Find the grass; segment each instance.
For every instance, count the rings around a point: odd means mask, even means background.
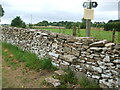
[[[35,69],[33,70],[39,71],[41,69],[54,70],[58,69],[56,67],[52,65],[51,60],[52,59],[48,58],[39,59],[36,54],[26,51],[24,51],[17,47],[13,45],[3,42],[2,45],[3,51],[2,56],[3,54],[4,60],[9,64],[7,65],[11,65],[15,67],[14,68],[18,66],[16,62],[12,62],[15,60],[18,60],[20,62],[25,62],[27,68],[28,67],[30,69]],[[8,57],[10,52],[11,53],[13,54],[13,57],[9,58],[11,57]],[[4,52],[4,49],[9,50],[9,52]]]
[[[93,80],[94,81],[90,81],[87,77],[81,77],[78,83],[79,83],[81,87],[86,88],[100,88],[100,87],[97,82]]]
[[[77,84],[77,79],[74,75],[73,71],[70,69],[64,69],[64,70],[66,73],[65,74],[60,76],[56,75],[53,76],[53,78],[59,79],[61,84],[58,88],[64,88],[73,87],[71,86]]]
[[[106,39],[106,40],[111,41],[112,40],[112,31],[103,31],[103,30],[91,30],[91,37],[95,37],[96,39],[98,39],[98,40],[103,40]],[[63,33],[68,35],[72,35],[72,29],[61,29],[61,32],[60,32],[60,29],[42,29],[42,30],[48,30],[53,32],[57,32],[57,33]],[[80,33],[77,33],[77,36],[80,36],[80,37],[86,37],[86,30],[85,29],[82,29],[80,30]],[[119,38],[120,36],[119,36],[120,35],[120,32],[116,32],[116,34],[115,34],[115,41],[116,43],[120,43],[120,38]],[[77,31],[77,32],[79,32]]]
[[[74,74],[74,72],[70,69],[64,69],[65,73],[66,71],[65,75],[60,76],[56,75],[53,76],[53,78],[59,79],[61,83],[61,85],[57,88],[73,88],[73,86],[77,86],[76,85],[80,87],[81,88],[100,88],[99,84],[94,80],[90,80],[86,77],[84,76],[80,77],[80,78],[78,81]]]

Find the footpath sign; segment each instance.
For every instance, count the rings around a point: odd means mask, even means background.
[[[91,21],[94,17],[94,10],[92,9],[86,9],[85,7],[84,12],[84,19],[91,19]]]

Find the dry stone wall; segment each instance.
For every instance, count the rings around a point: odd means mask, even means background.
[[[27,29],[7,27],[2,27],[2,41],[3,41],[16,45],[24,50],[27,50],[32,52],[36,54],[40,57],[47,56],[51,57],[53,61],[53,64],[61,68],[71,68],[73,71],[78,72],[82,72],[88,77],[98,80],[101,87],[110,87],[108,88],[116,87],[120,87],[120,44],[111,43],[111,42],[104,40],[100,41],[90,37],[75,37],[52,32],[43,30]]]

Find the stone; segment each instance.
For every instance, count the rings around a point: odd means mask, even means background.
[[[93,70],[98,71],[96,72],[102,73],[102,68],[98,67],[92,66]]]
[[[60,75],[58,76],[65,75],[65,72],[62,70],[58,70],[54,72],[56,73],[54,74]]]
[[[75,42],[76,45],[83,45],[83,43]]]
[[[71,64],[65,61],[62,61],[62,64],[65,65],[69,65]]]
[[[57,43],[53,43],[52,46],[53,49],[57,49],[58,48],[58,44]]]
[[[79,56],[80,55],[80,51],[75,49],[76,48],[72,48],[72,50],[71,54],[76,55],[74,56]]]
[[[104,70],[108,67],[102,66],[98,66]]]
[[[63,59],[68,62],[72,62],[76,60],[78,58],[73,55],[63,55],[59,58]]]
[[[102,60],[105,62],[110,62],[110,56],[106,55],[104,59]]]
[[[107,74],[101,74],[101,77],[104,78],[110,78],[111,75]]]
[[[107,42],[107,40],[103,40],[101,41],[95,42],[91,44],[90,43],[90,47],[104,47]]]
[[[42,36],[48,36],[48,34],[46,33],[41,33]]]
[[[120,69],[120,65],[116,65],[117,68]]]
[[[60,80],[52,78],[53,77],[49,77],[45,79],[45,81],[51,84],[55,87],[60,86],[61,85]]]
[[[90,47],[90,50],[98,51],[102,51],[104,49],[102,48],[94,47]]]
[[[106,47],[110,47],[115,45],[115,43],[109,43],[105,44]]]
[[[112,62],[114,63],[119,63],[120,65],[120,59],[117,59]]]
[[[52,52],[47,53],[51,56],[58,58],[59,56],[60,55],[53,52]]]
[[[79,58],[78,62],[84,63],[86,61],[84,60],[80,60]]]
[[[67,37],[67,42],[72,43],[77,41],[77,39],[73,37],[69,37],[68,39]]]
[[[55,63],[56,62],[52,62],[51,61],[52,65],[59,67],[59,64]]]
[[[92,78],[99,79],[100,77],[101,76],[93,75],[92,74]]]
[[[75,68],[80,68],[82,66],[78,65],[75,65]]]
[[[101,66],[105,65],[103,64],[105,63],[101,61],[97,61],[97,63]]]
[[[117,46],[116,44],[114,48],[118,50],[120,50],[120,44],[117,44]]]
[[[83,44],[82,48],[87,49],[90,47],[88,46],[84,46]]]
[[[63,50],[68,53],[70,54],[71,52],[71,48],[69,47],[64,47]]]
[[[94,71],[92,67],[92,65],[85,64],[86,69],[91,70],[89,71]]]
[[[111,63],[105,63],[105,65],[109,66],[113,66],[115,64]]]

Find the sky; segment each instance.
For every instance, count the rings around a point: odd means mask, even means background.
[[[58,21],[72,21],[76,22],[79,21],[81,22],[82,17],[83,19],[84,13],[83,2],[85,2],[88,0],[0,0],[0,4],[1,4],[5,12],[5,14],[1,19],[1,24],[10,24],[12,19],[13,19],[17,16],[20,16],[25,23],[34,23],[34,24],[44,20],[51,21],[49,22]],[[91,21],[94,22],[96,21],[99,22],[105,21],[106,22],[110,20],[114,20],[118,19],[118,1],[120,0],[93,0],[95,1],[99,4],[98,5],[95,9],[94,7],[94,19]]]

